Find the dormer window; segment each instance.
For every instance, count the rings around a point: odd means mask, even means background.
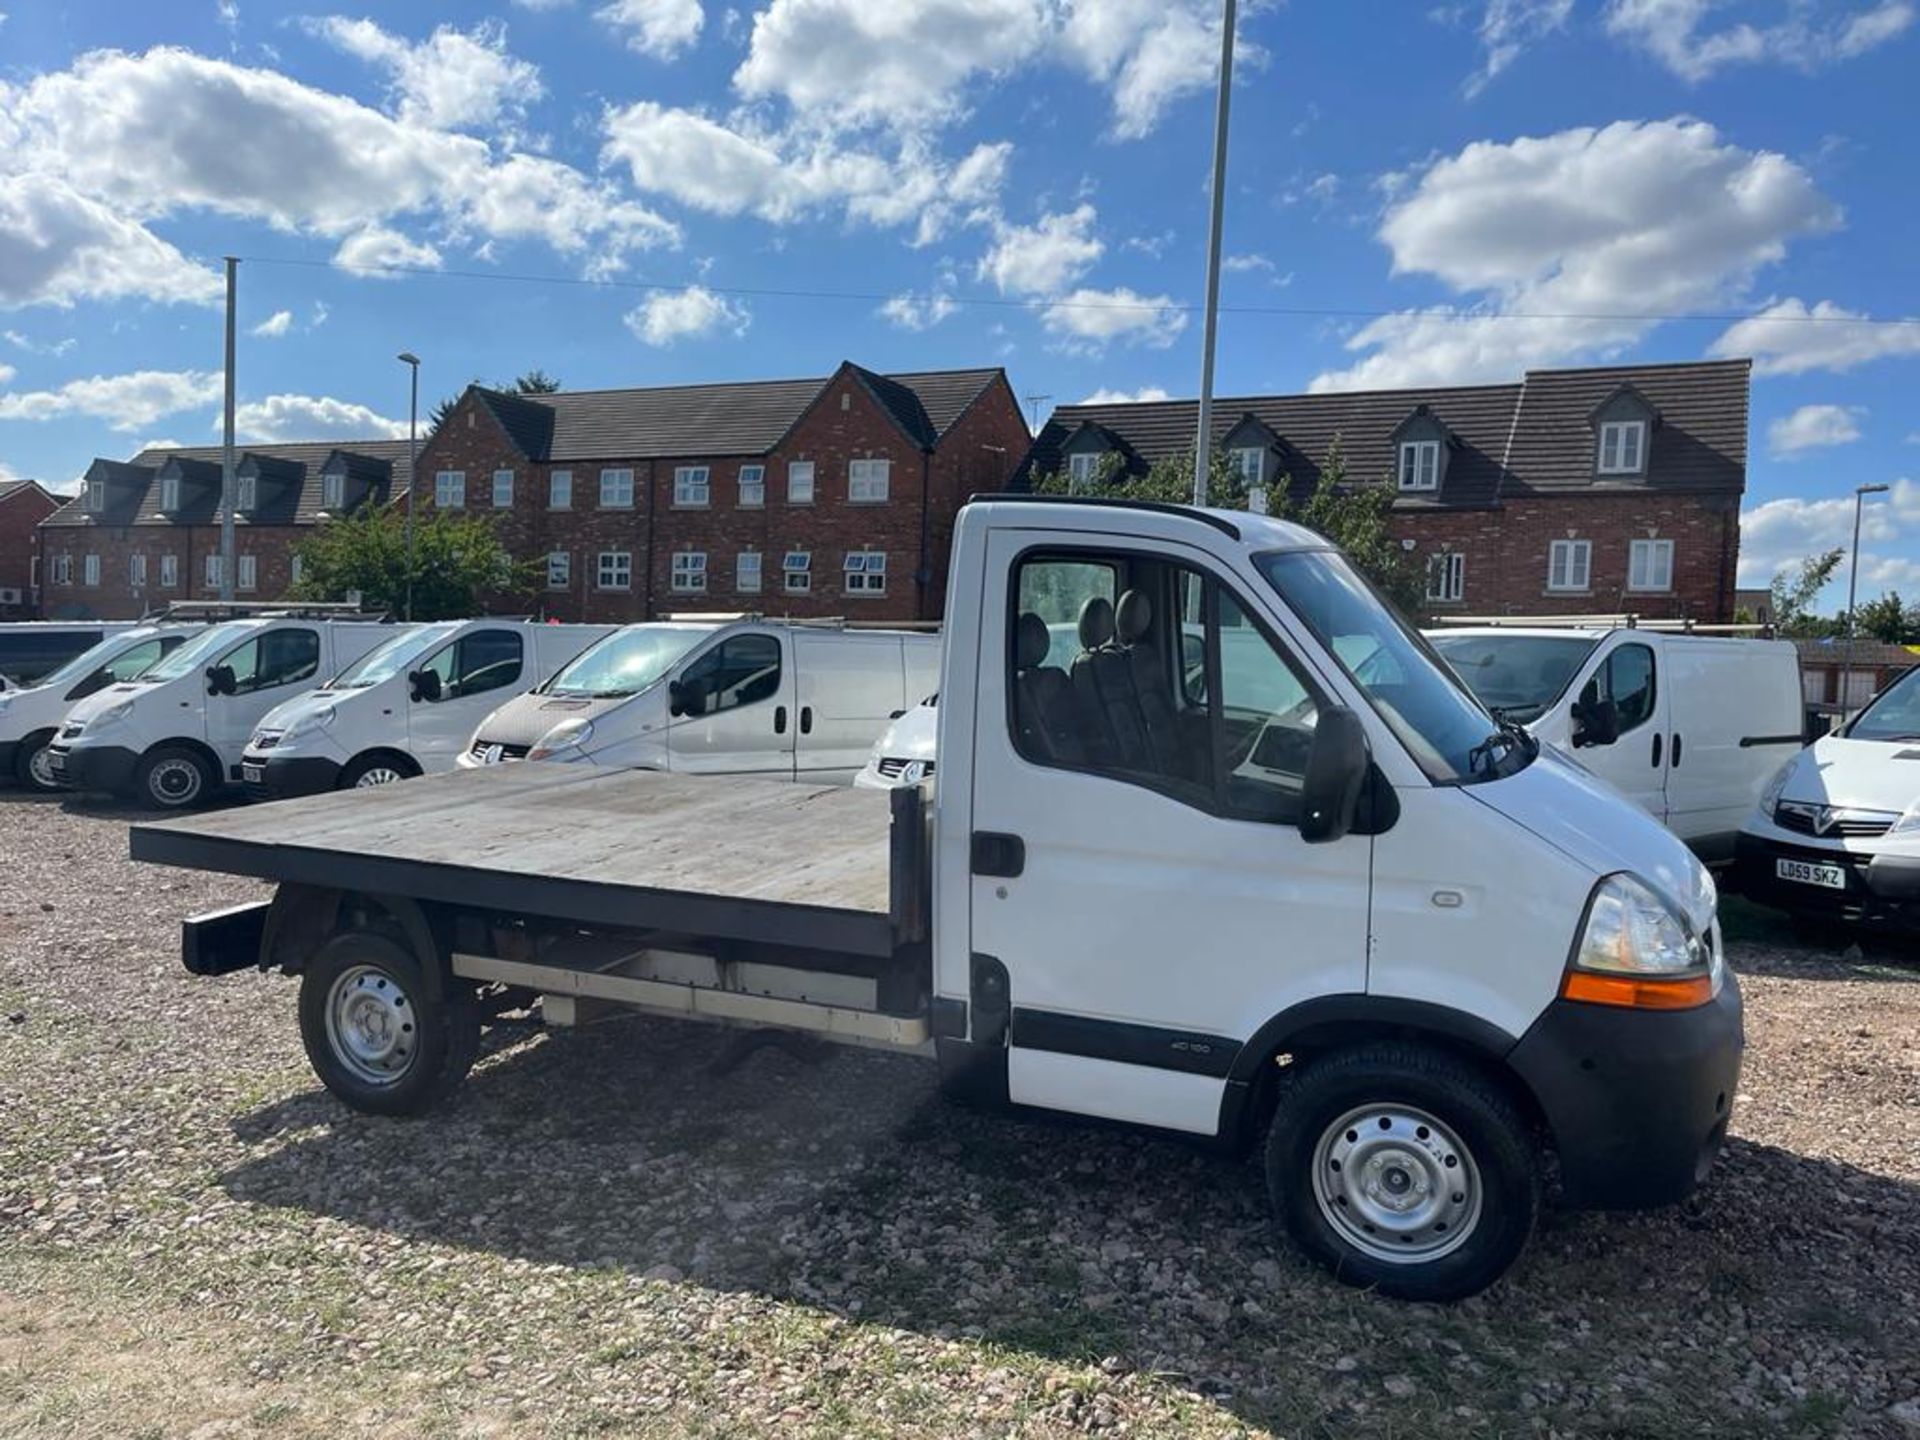
[[[1071,454],[1068,459],[1069,492],[1077,494],[1094,484],[1101,457],[1097,453],[1088,451]]]
[[[257,496],[258,490],[257,477],[249,475],[242,475],[237,477],[236,509],[242,512],[252,512],[257,506]]]
[[[85,508],[87,512],[96,514],[105,510],[106,482],[100,478],[87,481]]]
[[[338,512],[344,508],[345,473],[337,470],[323,473],[322,480],[322,508],[329,511]]]
[[[1404,441],[1399,448],[1398,486],[1400,490],[1407,492],[1431,492],[1438,488],[1440,458],[1440,442],[1436,440]]]
[[[1646,422],[1642,420],[1606,421],[1599,428],[1597,471],[1601,474],[1639,474],[1644,470]]]
[[[180,480],[178,476],[169,476],[162,479],[160,487],[160,508],[162,512],[170,514],[178,511],[180,507]]]

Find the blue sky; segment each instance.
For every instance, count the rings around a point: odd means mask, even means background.
[[[424,357],[423,402],[538,365],[575,388],[824,373],[843,357],[885,370],[999,363],[1038,404],[1196,389],[1218,6],[1207,0],[516,0],[342,9],[251,0],[0,0],[0,461],[65,488],[94,455],[216,439],[221,359],[218,256],[242,254],[239,380],[244,439],[349,437],[405,426],[404,347]],[[1920,326],[1867,323],[1916,317],[1915,0],[1491,0],[1439,5],[1259,0],[1241,7],[1218,377],[1221,393],[1512,379],[1527,365],[1756,356],[1744,579],[1846,538],[1856,483],[1895,485],[1870,514],[1863,591],[1920,583]]]

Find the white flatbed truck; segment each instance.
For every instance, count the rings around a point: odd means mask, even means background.
[[[1456,1299],[1490,1285],[1519,1255],[1534,1225],[1552,1152],[1567,1204],[1625,1207],[1675,1202],[1704,1177],[1728,1124],[1742,1046],[1739,992],[1722,959],[1712,879],[1679,840],[1631,803],[1487,712],[1324,540],[1269,518],[1152,505],[991,497],[965,507],[956,532],[940,693],[940,785],[881,792],[532,763],[134,827],[133,858],[276,880],[274,899],[186,921],[182,957],[201,976],[260,966],[300,976],[299,1024],[316,1073],[348,1105],[386,1115],[424,1111],[467,1072],[488,1019],[535,1002],[547,1024],[579,1023],[608,1006],[794,1031],[936,1057],[946,1090],[976,1103],[1033,1106],[1263,1147],[1276,1219],[1340,1279],[1411,1298]],[[1063,666],[1052,642],[1062,622],[1077,623],[1081,651]]]

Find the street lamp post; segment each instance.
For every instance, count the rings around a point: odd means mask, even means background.
[[[1855,490],[1856,502],[1851,555],[1845,646],[1841,676],[1839,701],[1843,720],[1848,707],[1856,627],[1856,602],[1859,549],[1863,500],[1866,495],[1886,492],[1890,487],[1883,483],[1858,485]]]
[[[400,362],[406,364],[410,370],[409,437],[410,451],[406,520],[406,545],[405,619],[410,623],[413,618],[413,586],[415,546],[415,508],[417,499],[416,476],[418,457],[417,420],[419,357],[408,351],[402,351],[397,357]]]

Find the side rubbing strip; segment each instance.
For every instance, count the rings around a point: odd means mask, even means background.
[[[1743,736],[1738,743],[1740,748],[1748,748],[1793,745],[1798,746],[1805,744],[1803,735]]]
[[[1240,1050],[1240,1042],[1223,1037],[1016,1007],[1013,1012],[1013,1044],[1019,1047],[1217,1077],[1227,1077]]]

